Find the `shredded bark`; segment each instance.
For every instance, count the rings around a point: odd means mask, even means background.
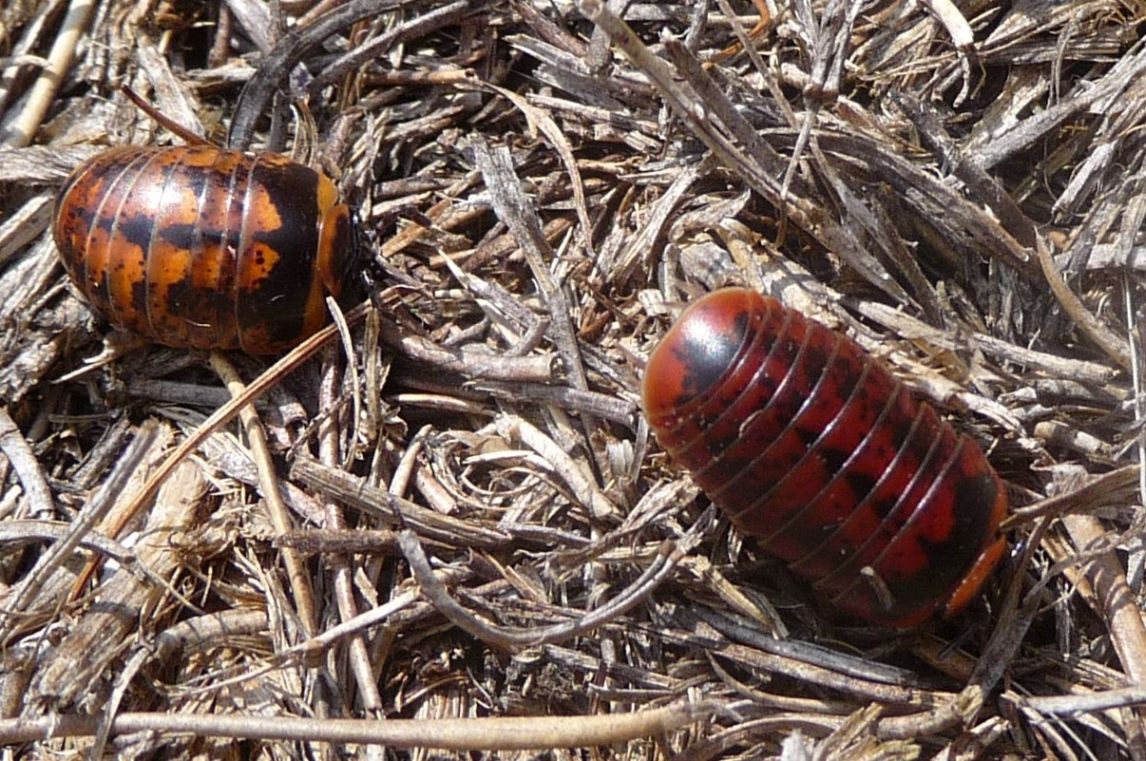
[[[1142,357],[1146,256],[1146,8],[1121,0],[921,3],[706,0],[684,3],[513,0],[170,3],[0,2],[0,641],[0,744],[21,757],[232,757],[236,738],[250,757],[551,758],[721,758],[1146,758],[1146,665]],[[851,336],[983,447],[1011,492],[1010,556],[969,611],[914,631],[889,633],[842,619],[726,522],[651,439],[638,394],[645,357],[688,301],[728,283],[755,287]],[[370,297],[281,359],[223,355],[152,346],[95,318],[63,271],[51,235],[53,196],[73,167],[113,145],[180,145],[124,95],[125,85],[188,133],[244,150],[280,150],[331,175],[359,221]]]

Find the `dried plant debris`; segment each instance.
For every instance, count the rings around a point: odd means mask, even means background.
[[[234,757],[248,757],[491,758],[600,758],[1146,758],[1146,629],[1143,625],[1142,359],[1146,199],[1146,8],[1132,2],[837,2],[723,0],[674,3],[366,0],[330,3],[54,3],[26,0],[0,7],[0,591],[0,742],[15,757]],[[965,614],[893,634],[839,619],[780,565],[731,528],[650,437],[637,394],[645,358],[687,301],[727,284],[753,286],[851,336],[985,449],[1011,492],[1010,557]],[[151,346],[95,318],[61,268],[52,239],[52,198],[73,167],[112,146],[183,144],[125,97],[122,86],[212,145],[285,153],[332,176],[358,219],[369,298],[280,360]]]

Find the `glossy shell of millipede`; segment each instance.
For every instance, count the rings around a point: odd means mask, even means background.
[[[251,155],[204,145],[162,148],[120,147],[100,154],[76,168],[56,197],[53,236],[69,274],[95,310],[113,324],[168,346],[207,349],[240,349],[251,354],[271,354],[285,350],[321,328],[326,322],[325,296],[345,297],[357,282],[355,234],[350,210],[339,202],[335,184],[322,173],[277,154]]]
[[[1007,513],[1006,489],[974,441],[956,431],[927,404],[916,401],[898,380],[848,338],[750,289],[730,288],[711,293],[688,308],[650,356],[643,385],[643,404],[655,437],[676,464],[684,468],[740,531],[757,538],[765,551],[783,561],[837,609],[883,626],[906,629],[937,615],[952,615],[974,598],[1006,550],[997,526]]]

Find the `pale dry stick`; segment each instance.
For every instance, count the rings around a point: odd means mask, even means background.
[[[1141,83],[1146,69],[1146,49],[1136,46],[1103,74],[1072,95],[1022,118],[1013,120],[1003,129],[986,130],[974,137],[968,146],[974,161],[986,171],[1028,149],[1067,121],[1093,109],[1105,110],[1109,108],[1106,103],[1123,95],[1132,83]],[[1138,118],[1139,108],[1127,108]],[[1061,213],[1056,204],[1053,214]],[[1073,7],[1065,4],[1064,9]]]
[[[247,386],[244,392],[218,409],[201,424],[196,431],[171,453],[146,482],[138,495],[107,525],[102,527],[106,536],[115,540],[123,529],[155,496],[162,484],[175,468],[212,434],[232,419],[245,405],[250,404],[304,362],[337,333],[337,326],[328,325],[301,343],[275,363]],[[97,558],[88,563],[74,586],[72,597],[76,597],[102,561]],[[345,315],[347,322],[353,324],[362,319],[368,307],[361,305]]]
[[[608,35],[603,33],[603,29],[596,29],[592,34],[589,45],[585,52],[585,62],[590,72],[600,72],[605,70],[610,58],[609,41]],[[609,5],[612,13],[622,13],[629,5],[628,0],[600,0]]]
[[[1015,731],[1009,719],[1002,716],[992,716],[955,735],[940,752],[933,756],[932,761],[964,761],[969,758],[968,750],[973,749],[971,757],[985,758],[987,750],[997,741]]]
[[[1033,722],[1041,722],[1052,716],[1066,716],[1071,717],[1089,713],[1095,713],[1116,708],[1146,705],[1146,685],[1137,685],[1129,687],[1116,688],[1088,693],[1050,696],[1035,696],[1021,695],[1011,691],[1004,692],[1001,698],[1027,714]]]
[[[657,252],[656,242],[669,235],[673,225],[680,221],[679,211],[689,198],[693,187],[701,178],[710,175],[716,163],[712,158],[707,157],[702,160],[680,168],[671,182],[641,215],[641,222],[635,233],[627,231],[623,234],[623,243],[615,254],[608,272],[604,272],[608,283],[626,282],[632,275],[639,264],[648,262]],[[666,288],[670,294],[678,290],[666,282]]]
[[[801,190],[781,189],[780,179],[785,173],[786,161],[766,142],[737,127],[736,123],[743,120],[723,97],[717,102],[724,110],[719,114],[693,91],[691,82],[682,83],[674,69],[648,49],[625,22],[613,13],[599,0],[579,0],[578,5],[583,14],[606,32],[633,64],[653,82],[662,96],[692,133],[705,144],[718,160],[737,175],[746,185],[783,211],[784,215],[822,243],[827,249],[838,252],[855,251],[857,245],[854,235],[846,228],[824,214],[822,209],[800,194]],[[871,283],[882,289],[892,289],[888,295],[900,299],[896,284],[889,278],[876,277]],[[739,140],[749,140],[759,148],[740,149],[719,127],[720,123]]]
[[[1032,431],[1034,438],[1054,447],[1067,449],[1089,460],[1105,461],[1115,459],[1114,447],[1109,443],[1069,423],[1059,420],[1043,420],[1035,424]]]
[[[666,51],[672,59],[688,89],[675,86],[663,95],[671,102],[676,102],[682,113],[687,112],[689,102],[693,102],[696,110],[704,110],[693,117],[704,117],[703,126],[709,126],[710,119],[715,119],[727,132],[729,136],[739,142],[744,151],[766,166],[778,168],[785,165],[783,159],[763,138],[752,123],[738,111],[708,71],[684,45],[672,38],[665,38],[664,43]],[[724,163],[734,169],[736,164],[728,162],[739,157],[735,144],[725,139],[722,134],[712,131],[710,137],[721,139],[718,145],[710,145],[715,155],[723,155],[715,148],[723,147],[730,153]],[[658,70],[664,67],[665,73],[672,71],[665,62],[642,47],[639,51],[638,67],[650,66]],[[787,196],[787,186],[775,186],[776,197]],[[793,123],[798,118],[793,114]]]
[[[442,615],[452,623],[486,644],[511,652],[524,648],[564,641],[588,632],[623,614],[642,601],[670,574],[684,553],[671,542],[663,543],[655,559],[636,581],[609,600],[578,619],[542,628],[515,628],[489,623],[471,613],[451,597],[446,587],[433,571],[416,535],[412,530],[406,529],[399,533],[399,545],[422,592]]]
[[[913,295],[926,314],[938,320],[941,310],[938,297],[907,243],[893,233],[895,227],[886,209],[877,203],[867,203],[862,194],[841,177],[825,154],[816,135],[809,129],[809,141],[807,148],[814,158],[823,182],[830,186],[837,199],[846,221],[845,229],[858,228],[869,237],[873,246],[879,247],[898,272],[912,287]],[[845,252],[847,262],[859,271],[870,281],[905,304],[912,298],[903,289],[874,254],[862,249],[858,251]]]
[[[178,652],[194,648],[200,651],[210,646],[232,642],[238,637],[255,635],[266,632],[268,628],[268,618],[266,609],[244,609],[232,608],[213,613],[208,613],[180,621],[159,633],[155,639],[151,657],[156,663],[165,664]]]
[[[717,0],[718,6],[726,17],[730,28],[737,40],[737,44],[731,45],[707,59],[707,64],[712,65],[724,62],[736,54],[738,45],[763,79],[769,76],[769,72],[753,40],[770,30],[776,20],[766,4],[761,0],[752,0],[760,17],[752,29],[746,32],[736,15],[728,0]]]
[[[983,333],[973,333],[974,345],[986,354],[1025,365],[1031,368],[1043,371],[1051,375],[1104,387],[1109,385],[1118,374],[1117,370],[1104,364],[1054,355],[1026,348]]]
[[[430,229],[419,224],[410,224],[397,231],[394,235],[382,243],[378,255],[384,260],[388,259],[419,241]],[[437,226],[456,212],[454,208],[454,200],[459,193],[463,192],[470,183],[470,178],[466,176],[461,183],[455,183],[441,192],[445,199],[436,203],[424,213],[425,218]],[[474,177],[478,176],[478,172],[473,172]],[[431,259],[432,265],[435,259]]]
[[[505,356],[522,356],[529,355],[540,346],[549,328],[549,319],[541,318],[526,327],[526,332],[518,340],[516,344],[506,350]]]
[[[364,371],[364,386],[366,413],[365,421],[359,420],[356,424],[373,447],[376,457],[382,449],[376,446],[378,436],[383,428],[383,420],[381,390],[389,373],[391,359],[385,358],[380,351],[380,317],[377,310],[370,310],[363,329]]]
[[[1102,617],[1106,621],[1112,643],[1127,675],[1135,686],[1146,687],[1146,627],[1134,594],[1127,583],[1119,560],[1113,552],[1107,552],[1089,562],[1084,571],[1094,590]],[[1078,551],[1083,552],[1103,539],[1105,532],[1100,521],[1093,516],[1079,515],[1065,515],[1062,520]]]
[[[186,694],[215,693],[255,679],[270,673],[292,662],[303,663],[320,657],[323,652],[343,639],[384,623],[387,619],[419,602],[422,596],[415,592],[406,592],[395,597],[386,603],[365,612],[351,620],[332,627],[304,641],[274,653],[265,660],[263,667],[253,670],[247,665],[239,665],[211,674],[210,682],[198,689],[185,689]]]
[[[722,683],[731,689],[739,696],[750,701],[757,706],[778,710],[783,710],[834,715],[845,713],[852,708],[854,704],[846,701],[833,701],[826,698],[802,697],[766,692],[737,678],[722,665],[719,659],[708,652],[704,653],[709,665]]]
[[[1029,349],[983,333],[972,333],[969,344],[990,356],[1023,364],[1053,376],[1075,380],[1084,383],[1107,387],[1120,372],[1106,364],[1068,358]],[[938,329],[893,307],[875,302],[865,301],[856,305],[856,312],[911,341],[922,339],[933,346],[950,351],[962,351],[964,346],[947,331]]]
[[[513,331],[506,327],[501,328],[514,343],[502,356],[527,356],[539,345],[549,327],[549,320],[533,312],[519,302],[518,297],[500,286],[488,282],[464,270],[449,257],[442,257],[441,262],[458,282],[477,299],[478,305],[496,327],[507,321],[515,324]],[[519,336],[520,327],[525,329],[525,335]]]
[[[418,466],[414,473],[414,487],[417,493],[421,496],[423,501],[435,512],[452,515],[456,513],[458,505],[455,496],[435,476],[431,468],[427,466]]]
[[[964,79],[962,87],[952,102],[955,107],[961,106],[970,93],[973,65],[981,65],[974,44],[974,33],[969,23],[952,0],[922,0],[922,4],[932,13],[948,33],[958,53]]]
[[[115,674],[110,694],[99,710],[101,723],[89,755],[93,759],[102,758],[112,717],[117,713],[138,669],[151,656],[146,648],[138,648],[121,668],[109,667],[121,653],[124,640],[140,630],[140,621],[153,615],[165,594],[172,589],[172,580],[187,559],[179,547],[187,547],[188,532],[195,528],[202,501],[207,494],[208,484],[200,465],[185,461],[164,485],[141,533],[137,548],[140,564],[162,580],[159,585],[141,580],[131,569],[121,568],[101,586],[98,605],[93,606],[47,657],[32,687],[34,693],[53,698],[58,706],[70,705],[87,694],[111,672]]]
[[[46,480],[35,454],[17,426],[8,413],[7,407],[0,406],[0,453],[4,454],[12,466],[24,491],[24,496],[29,508],[26,515],[36,519],[48,519],[55,515],[54,503]]]
[[[402,0],[351,0],[339,4],[315,19],[305,28],[295,28],[280,37],[260,60],[258,67],[246,83],[235,106],[231,125],[226,143],[228,147],[246,149],[251,145],[258,120],[272,111],[277,96],[285,95],[284,87],[288,75],[308,52],[321,45],[334,34],[341,33],[363,20],[375,18],[408,4]],[[244,3],[231,4],[232,12],[247,11]],[[264,4],[251,4],[253,10],[266,11]],[[251,31],[258,33],[265,30],[258,28]],[[271,31],[277,32],[279,28],[275,27]]]
[[[910,651],[913,656],[939,673],[943,674],[958,684],[970,684],[978,660],[965,651],[955,649],[951,641],[936,634],[925,634],[917,638],[913,638],[910,644]]]
[[[729,640],[771,654],[824,668],[845,676],[909,688],[923,686],[922,680],[911,671],[897,667],[877,663],[810,642],[778,639],[754,625],[748,625],[726,614],[701,606],[683,612],[685,619],[695,618],[711,627]]]
[[[3,660],[3,670],[0,674],[0,718],[5,719],[18,716],[25,710],[27,691],[35,672],[38,659],[38,648],[17,646],[6,650]]]
[[[785,196],[817,122],[821,107],[824,102],[838,98],[843,64],[851,32],[858,17],[862,3],[855,0],[850,0],[841,20],[840,5],[828,6],[830,10],[817,18],[812,17],[809,3],[797,4],[797,15],[803,17],[805,30],[812,38],[808,53],[811,58],[812,68],[809,81],[804,87],[805,102],[810,106],[803,112],[795,144],[782,181],[781,192]],[[826,170],[831,166],[821,162],[821,166]]]
[[[553,405],[567,411],[585,411],[597,417],[625,426],[630,429],[635,429],[639,412],[637,403],[630,398],[619,397],[615,394],[581,390],[566,386],[558,386],[543,384],[519,383],[512,384],[493,381],[478,381],[469,386],[472,390],[487,393],[500,398],[517,401],[526,400]]]
[[[417,458],[423,447],[426,439],[434,428],[428,424],[420,428],[411,439],[397,465],[392,476],[389,492],[394,498],[401,498],[408,490],[417,462]]]
[[[1130,352],[1134,418],[1140,430],[1136,440],[1137,460],[1140,466],[1146,463],[1146,428],[1142,427],[1146,412],[1143,403],[1143,389],[1141,343],[1141,326],[1136,326],[1137,321],[1134,312],[1134,291],[1127,275],[1123,273],[1121,283],[1126,312],[1126,325],[1131,326],[1128,332],[1128,344]],[[1144,568],[1146,564],[1146,551],[1141,546],[1130,551],[1127,562],[1129,584],[1136,591],[1141,591]],[[1138,499],[1140,504],[1146,505],[1146,467],[1139,467]]]
[[[393,472],[386,492],[394,499],[401,499],[407,494],[418,462],[419,453],[423,450],[425,441],[434,428],[427,424],[417,431],[409,441]],[[385,664],[390,661],[390,655],[399,630],[397,626],[383,626],[378,635],[371,638],[371,658],[374,668],[375,679],[380,677]],[[374,586],[382,594],[379,584],[383,569],[383,559],[379,558],[370,562],[366,570],[366,576]],[[399,591],[405,579],[394,573],[389,583],[389,596],[407,594]],[[397,549],[397,535],[394,531],[394,548]],[[378,450],[382,452],[383,448],[379,445]],[[378,472],[372,468],[372,474]]]
[[[227,402],[231,398],[224,389],[213,386],[206,386],[195,383],[153,379],[137,379],[122,383],[123,394],[131,398],[156,403],[160,405],[173,405],[199,408],[208,407],[215,408]]]
[[[1000,523],[999,532],[1005,533],[1019,526],[1029,524],[1044,516],[1054,516],[1081,509],[1087,505],[1096,503],[1104,507],[1109,506],[1111,497],[1134,488],[1140,479],[1141,467],[1137,464],[1132,464],[1093,478],[1079,488],[1039,501],[1031,505],[1012,509],[1010,515]]]
[[[492,148],[485,140],[474,138],[471,142],[477,166],[481,170],[498,217],[509,229],[516,241],[541,292],[552,319],[549,333],[559,351],[571,384],[580,390],[588,390],[588,383],[568,304],[560,287],[546,264],[556,257],[545,236],[537,213],[527,199],[507,148],[503,147]],[[590,432],[597,428],[596,420],[584,415],[585,428]]]
[[[844,723],[816,745],[815,754],[816,759],[853,758],[865,749],[870,751],[872,731],[877,721],[886,711],[886,707],[881,705],[867,705],[854,710],[845,718]],[[915,758],[919,749],[917,744],[911,741],[881,742],[878,752],[871,754],[890,759],[901,753],[903,758]]]
[[[36,565],[20,584],[11,601],[0,615],[0,646],[7,644],[16,625],[19,613],[33,600],[54,571],[68,558],[111,508],[151,449],[158,435],[158,427],[150,421],[143,424],[122,458],[119,465],[101,487],[85,504],[73,522],[67,536],[55,544],[41,556]]]
[[[653,485],[628,512],[621,526],[595,540],[561,530],[536,527],[543,536],[553,536],[552,541],[563,546],[548,562],[559,575],[584,565],[594,558],[607,562],[621,561],[639,551],[631,544],[654,522],[659,526],[665,515],[672,515],[693,502],[700,490],[690,478],[683,476]],[[716,521],[716,507],[709,506],[688,528],[689,534],[711,535]],[[692,572],[694,560],[690,558],[682,562],[683,568]],[[618,545],[629,545],[623,549],[617,550]],[[734,609],[739,607],[738,603],[730,603]],[[525,531],[530,530],[524,526],[519,529]]]
[[[803,85],[804,92],[822,101],[836,98],[839,94],[847,48],[851,40],[851,32],[863,5],[862,0],[846,0],[828,5],[825,10],[814,8],[811,0],[796,0],[792,5],[793,12],[808,42],[808,56],[811,66],[811,71]]]
[[[341,307],[333,297],[327,296],[326,300],[328,312],[331,316],[333,324],[337,327],[342,346],[346,359],[346,365],[350,378],[349,384],[352,391],[352,411],[351,422],[352,430],[349,441],[358,441],[356,430],[359,423],[362,419],[363,402],[361,392],[361,385],[358,373],[358,363],[350,328]],[[354,451],[351,447],[344,455],[343,466],[348,468],[354,457]],[[330,414],[335,414],[336,406],[330,406]]]
[[[387,721],[347,719],[321,719],[243,715],[215,715],[184,713],[123,713],[112,721],[111,733],[117,736],[142,732],[175,733],[265,741],[278,740],[340,743],[384,744],[398,748],[432,748],[450,750],[548,750],[609,745],[649,736],[658,736],[708,718],[716,708],[709,702],[682,703],[635,713],[580,716],[508,717],[433,720],[393,719]],[[0,744],[32,742],[51,738],[90,736],[95,732],[98,720],[94,717],[68,715],[0,720]]]
[[[345,529],[307,528],[272,540],[273,547],[289,546],[308,556],[334,554],[345,556],[349,554],[359,553],[369,556],[388,556],[396,554],[398,549],[396,532],[383,529],[367,529],[361,528]]]
[[[150,657],[149,651],[143,647],[133,651],[123,664],[113,670],[114,676],[111,681],[111,688],[99,714],[100,722],[86,757],[92,759],[105,758],[106,745],[110,738],[112,727],[112,720],[119,710],[124,698],[140,669],[146,664]]]
[[[441,412],[482,417],[488,416],[494,413],[487,402],[465,399],[441,394],[412,392],[394,394],[389,397],[393,404],[401,408],[420,407]],[[506,384],[515,387],[519,384]],[[519,400],[519,396],[514,399]]]
[[[30,692],[34,699],[51,701],[54,706],[68,706],[79,700],[109,673],[109,667],[123,649],[125,638],[139,630],[141,620],[146,620],[166,595],[175,595],[172,579],[196,553],[187,543],[189,529],[195,527],[207,489],[206,480],[197,463],[181,464],[156,498],[155,507],[149,512],[135,547],[138,565],[121,567],[99,586],[99,602],[77,619],[50,651],[44,654]],[[148,574],[139,574],[139,568],[147,568]]]
[[[582,241],[589,259],[596,265],[598,258],[593,246],[592,238],[593,228],[588,211],[584,185],[574,153],[564,132],[548,112],[533,105],[523,97],[510,90],[486,83],[479,83],[481,88],[502,96],[516,107],[525,117],[530,127],[544,135],[556,151],[565,167],[569,179],[574,201],[574,209],[582,229]]]
[[[404,334],[394,322],[383,318],[381,322],[381,336],[386,345],[419,362],[469,378],[481,378],[511,381],[552,382],[552,360],[549,356],[535,355],[516,357],[499,354],[445,348],[421,337]]]
[[[291,466],[290,479],[300,482],[327,498],[338,500],[344,505],[392,523],[397,522],[400,514],[409,525],[432,538],[449,543],[484,549],[503,549],[513,545],[512,535],[486,522],[477,523],[442,514],[373,486],[365,480],[341,470],[328,469],[307,456],[298,456]]]
[[[891,100],[912,123],[919,140],[950,174],[963,182],[964,195],[989,208],[1004,230],[1012,236],[1018,244],[1028,250],[1034,246],[1036,227],[1015,198],[1011,196],[1000,180],[973,161],[964,144],[952,137],[941,113],[928,103],[905,92],[892,91],[888,93]]]
[[[328,351],[320,391],[320,404],[324,417],[319,428],[319,456],[322,463],[332,468],[340,464],[338,412],[340,406],[338,398],[342,378],[334,361],[333,352]],[[380,716],[382,703],[363,637],[357,634],[352,636],[348,644],[349,662],[355,678],[364,710],[374,716]],[[327,557],[325,565],[329,565],[334,581],[334,590],[339,617],[342,621],[351,620],[358,614],[357,603],[354,594],[352,560],[350,556],[339,553]],[[332,501],[327,501],[324,506],[326,529],[345,530],[347,525],[340,506]]]
[[[340,5],[340,0],[321,0],[311,5],[308,3],[300,3],[300,10],[305,9],[305,13],[298,17],[295,27],[299,29],[303,29],[311,25],[323,17],[324,15]]]
[[[277,473],[268,448],[265,431],[252,404],[246,404],[237,412],[250,443],[251,456],[255,463],[258,474],[260,489],[266,502],[271,522],[278,536],[286,535],[293,530],[293,521],[281,495]],[[290,547],[281,547],[281,553],[294,598],[297,613],[306,637],[313,636],[319,629],[319,618],[309,571],[302,556]],[[212,351],[210,357],[211,366],[235,398],[242,398],[247,387],[232,364],[220,352]]]
[[[421,38],[446,27],[457,24],[476,11],[472,0],[457,0],[412,17],[403,18],[400,22],[342,54],[322,69],[308,86],[309,91],[313,95],[349,76],[372,61],[383,57],[394,47],[405,41]],[[476,79],[471,72],[470,79]]]
[[[236,16],[225,4],[219,8],[219,13],[215,21],[214,41],[207,55],[207,69],[214,69],[222,66],[231,58],[232,50],[231,43],[235,38],[235,30]]]
[[[588,508],[591,516],[597,519],[621,515],[619,510],[597,486],[593,479],[579,462],[569,455],[551,438],[527,421],[517,416],[501,415],[494,423],[499,434],[509,442],[520,442],[539,454],[552,470],[570,489],[577,500]]]
[[[949,692],[910,686],[902,686],[841,673],[812,660],[797,659],[790,656],[770,653],[749,646],[718,641],[707,645],[707,649],[717,657],[728,660],[742,668],[750,668],[762,673],[777,673],[796,680],[868,701],[894,703],[917,707],[936,708],[947,706],[956,696]],[[689,647],[696,647],[696,636],[681,637],[679,631],[665,630],[662,634],[667,640],[680,642]]]
[[[15,199],[11,200],[12,207],[7,210],[5,219],[0,224],[0,265],[7,267],[9,262],[38,239],[45,228],[49,227],[53,209],[53,200],[45,194],[33,196],[17,207]],[[61,285],[56,285],[43,292],[36,301],[26,307],[25,315],[39,314],[42,305],[54,300]],[[2,83],[0,85],[0,102],[5,101]],[[36,256],[34,248],[28,255]],[[0,74],[0,82],[3,82],[3,74]],[[5,308],[9,308],[13,305],[9,304]],[[33,288],[37,293],[39,288]]]
[[[1039,235],[1036,239],[1036,254],[1043,272],[1052,292],[1067,315],[1096,346],[1121,367],[1125,370],[1130,370],[1132,366],[1129,349],[1127,345],[1089,312],[1063,279],[1043,238]]]
[[[1057,566],[1066,566],[1063,572],[1096,611],[1105,624],[1116,653],[1132,686],[1140,689],[1146,686],[1142,676],[1146,662],[1146,631],[1136,597],[1127,583],[1121,563],[1114,551],[1117,540],[1104,530],[1099,520],[1091,516],[1069,515],[1062,520],[1076,549],[1074,557],[1060,562],[1047,575],[1055,574]],[[1141,748],[1144,731],[1143,721],[1146,710],[1140,704],[1134,709],[1121,712],[1128,745],[1132,748]]]
[[[30,145],[56,95],[58,89],[72,63],[78,41],[84,32],[96,3],[92,0],[71,0],[67,13],[49,54],[47,64],[41,71],[27,98],[22,112],[7,129],[0,142],[4,147],[18,148]]]
[[[0,523],[0,546],[8,544],[20,544],[40,540],[49,540],[56,541],[66,538],[71,532],[70,524],[56,521],[28,520],[5,520]],[[93,531],[81,536],[79,546],[87,550],[104,554],[122,564],[135,563],[135,551],[94,531]]]
[[[681,753],[670,756],[675,761],[706,761],[739,756],[738,749],[756,744],[765,738],[772,740],[786,736],[790,739],[783,744],[784,753],[773,757],[784,759],[791,758],[820,760],[827,759],[854,758],[856,754],[840,755],[814,755],[805,748],[793,744],[792,738],[822,736],[836,732],[844,726],[845,718],[815,714],[774,713],[762,718],[751,718],[736,722],[727,727],[719,729],[716,734],[702,738],[687,747]],[[897,759],[913,759],[918,756],[909,752],[909,748],[889,748],[885,745],[881,745],[878,752],[862,758]]]
[[[619,511],[598,487],[593,478],[580,463],[563,451],[551,438],[523,419],[516,417],[503,416],[496,421],[495,425],[501,435],[509,440],[519,440],[542,456],[557,475],[569,486],[577,500],[588,508],[590,516],[590,537],[593,542],[599,541],[603,534],[601,525],[610,515],[619,516]],[[590,595],[589,606],[604,610],[615,605],[617,601],[608,602],[605,597],[610,593],[608,573],[604,565],[592,558],[586,569],[593,582]],[[602,660],[608,665],[616,660],[616,645],[610,637],[601,637],[599,641]],[[608,674],[602,674],[600,679],[608,679]]]
[[[941,734],[954,728],[967,726],[980,711],[984,702],[985,691],[979,684],[971,684],[942,705],[918,713],[900,716],[887,717],[879,721],[876,734],[883,740],[895,740],[910,739],[923,736]]]
[[[393,87],[457,88],[462,89],[468,85],[475,85],[480,82],[471,68],[448,68],[449,64],[442,62],[443,70],[394,70],[382,71],[374,70],[362,79],[371,86],[380,88]]]

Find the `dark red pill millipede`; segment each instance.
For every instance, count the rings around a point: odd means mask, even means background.
[[[974,599],[1007,549],[998,527],[1007,512],[1006,489],[975,441],[956,432],[930,405],[917,401],[900,381],[850,339],[748,288],[727,288],[707,295],[685,311],[649,358],[643,385],[643,405],[658,442],[744,534],[755,537],[767,553],[783,561],[836,609],[885,627],[911,628],[937,615],[952,616]]]

